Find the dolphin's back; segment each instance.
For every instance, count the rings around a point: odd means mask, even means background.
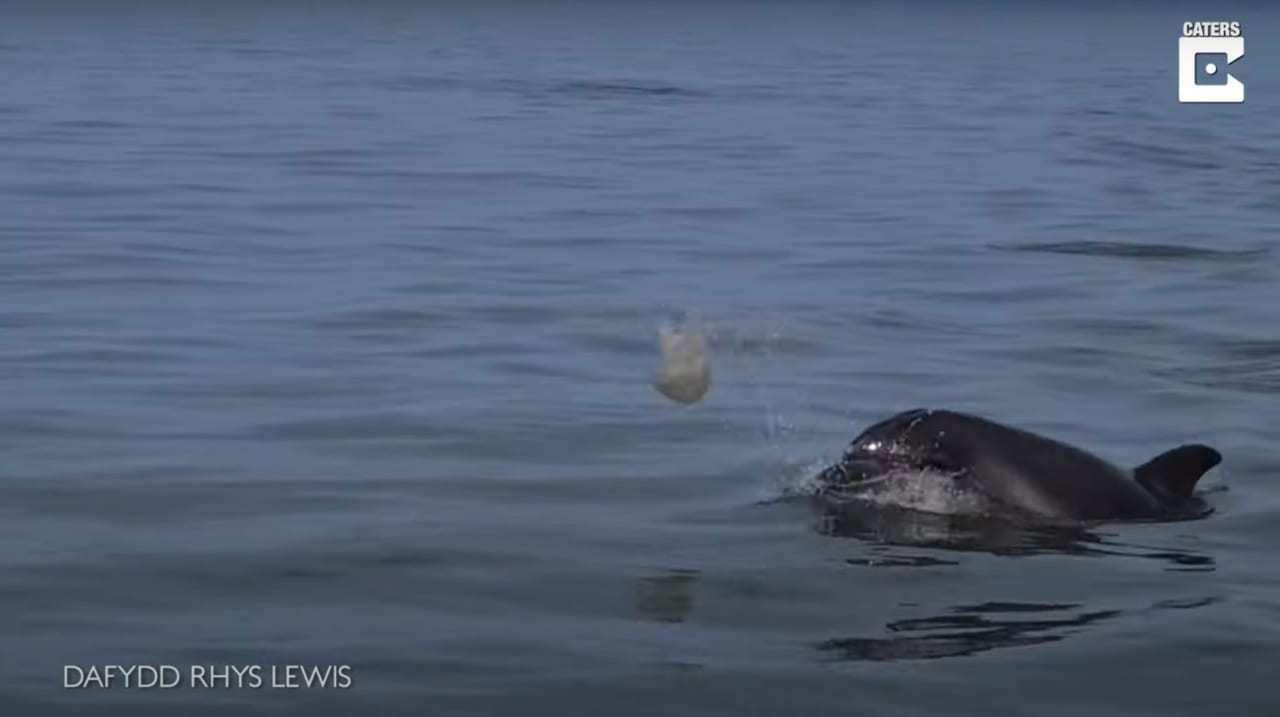
[[[945,456],[966,471],[958,480],[973,480],[978,490],[1006,505],[1046,517],[1084,520],[1122,517],[1139,518],[1160,516],[1164,509],[1161,502],[1133,478],[1132,474],[1084,450],[1026,431],[967,414],[949,411],[932,411],[928,417],[926,430],[934,435]]]

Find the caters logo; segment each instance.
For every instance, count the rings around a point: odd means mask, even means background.
[[[1179,101],[1185,103],[1239,103],[1244,101],[1244,84],[1230,73],[1231,65],[1244,56],[1244,42],[1239,21],[1187,21],[1182,26],[1183,35],[1179,40]]]

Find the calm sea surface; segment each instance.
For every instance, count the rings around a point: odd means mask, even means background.
[[[1280,317],[1280,12],[1269,8],[1000,4],[867,7],[853,3],[13,3],[0,10],[0,710],[7,714],[354,714],[741,715],[746,714],[1275,715],[1280,695]],[[955,528],[906,513],[835,528],[802,497],[806,479],[867,423],[914,406],[955,407],[1032,428],[1133,465],[1184,441],[1210,442],[1227,458],[1201,485],[1217,512],[1198,522],[1099,526],[1071,537]],[[63,690],[64,664],[351,665],[352,689]],[[1176,39],[1186,19],[1240,19],[1246,40],[1244,105],[1178,105]],[[652,390],[659,325],[682,315],[704,322],[715,341],[715,385],[703,404],[678,408]]]

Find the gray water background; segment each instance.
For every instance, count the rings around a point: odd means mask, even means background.
[[[0,25],[0,699],[6,714],[353,713],[370,707],[397,714],[1275,714],[1280,636],[1280,462],[1274,444],[1280,422],[1280,15],[1265,6],[1081,5],[868,6],[852,3],[59,3],[6,5]],[[1045,542],[1024,534],[966,542],[904,516],[854,535],[834,534],[796,492],[865,424],[914,405],[967,409],[1074,442],[1128,465],[1192,439],[1217,445],[1227,461],[1202,484],[1217,512],[1200,522],[1101,526],[1079,540]],[[351,690],[64,691],[63,664],[286,664],[352,665]],[[1245,105],[1177,104],[1176,39],[1184,19],[1243,21]],[[715,338],[715,387],[701,406],[677,408],[652,390],[657,326],[683,313],[703,321]]]

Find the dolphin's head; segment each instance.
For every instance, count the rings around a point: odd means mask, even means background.
[[[937,466],[939,449],[936,434],[924,423],[933,414],[930,410],[919,409],[901,413],[868,428],[851,442],[839,462],[823,471],[818,479],[825,484],[847,486],[875,479],[897,470],[911,469],[915,470]]]

